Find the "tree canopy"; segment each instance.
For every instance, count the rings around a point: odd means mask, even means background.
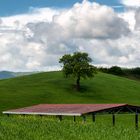
[[[96,68],[93,65],[89,64],[93,61],[92,60],[88,55],[87,53],[77,52],[75,52],[75,53],[71,55],[72,54],[67,54],[61,57],[59,63],[62,63],[63,65],[63,69],[62,69],[64,74],[66,77],[70,76],[74,76],[76,79],[76,84],[77,90],[80,90],[80,79],[83,78],[93,77],[96,72]]]

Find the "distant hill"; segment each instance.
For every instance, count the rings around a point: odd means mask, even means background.
[[[0,79],[6,79],[15,77],[20,76],[33,74],[33,72],[16,72],[4,71],[0,71]]]
[[[48,103],[120,103],[139,104],[140,106],[140,82],[121,77],[116,76],[99,72],[95,76],[95,77],[91,79],[81,80],[81,83],[82,87],[81,92],[76,91],[74,87],[75,81],[75,79],[71,78],[65,79],[63,76],[62,72],[43,72],[45,73],[40,73],[24,76],[8,79],[0,80],[0,111],[9,109],[22,107],[31,105],[35,104]]]

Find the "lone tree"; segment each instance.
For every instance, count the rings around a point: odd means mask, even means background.
[[[63,69],[62,69],[64,74],[66,77],[73,76],[76,78],[76,87],[79,92],[80,88],[80,79],[82,78],[93,77],[96,72],[96,68],[94,66],[90,65],[90,62],[92,62],[92,60],[88,55],[87,53],[77,52],[76,51],[73,55],[69,54],[67,54],[63,56],[59,59],[61,60],[58,62],[63,64]]]

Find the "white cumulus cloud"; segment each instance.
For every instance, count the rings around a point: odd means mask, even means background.
[[[140,0],[121,0],[121,3],[127,6],[134,7],[132,6],[136,7],[140,7]]]
[[[0,62],[0,70],[28,71],[45,70],[53,70],[60,69],[59,58],[63,55],[67,53],[72,53],[76,51],[83,51],[89,53],[91,58],[93,59],[93,64],[100,65],[109,66],[113,65],[128,66],[139,66],[139,62],[140,58],[139,56],[140,52],[139,42],[140,38],[139,25],[139,10],[127,11],[120,13],[115,12],[111,7],[98,4],[99,3],[91,2],[86,0],[81,3],[76,3],[73,7],[66,9],[38,8],[32,8],[29,12],[24,14],[7,17],[0,17],[0,53],[1,57]],[[131,19],[128,17],[131,15]]]

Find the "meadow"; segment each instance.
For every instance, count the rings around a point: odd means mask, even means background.
[[[88,79],[80,81],[82,86],[80,92],[76,91],[74,87],[75,79],[71,78],[67,79],[64,78],[62,72],[44,72],[46,73],[41,73],[9,79],[0,80],[0,111],[23,107],[41,103],[126,103],[131,104],[140,105],[140,82],[112,75],[99,72],[93,79]],[[113,128],[112,123],[112,115],[98,115],[94,124],[91,120],[91,116],[89,116],[86,123],[83,123],[82,118],[76,118],[76,122],[74,122],[72,117],[68,118],[67,117],[61,122],[56,118],[49,117],[31,116],[12,116],[8,117],[1,114],[0,117],[0,140],[67,140],[119,140],[140,140],[140,130],[135,130],[135,125],[134,114],[130,115],[116,115],[116,124]]]
[[[111,116],[106,115],[104,116],[97,116],[96,121],[95,123],[91,122],[91,118],[88,118],[87,122],[85,123],[84,124],[80,118],[75,122],[74,123],[71,117],[71,119],[67,119],[67,118],[60,122],[57,118],[37,117],[27,116],[23,117],[23,116],[0,117],[0,139],[3,140],[119,140],[139,140],[140,138],[140,130],[135,131],[134,122],[134,116],[132,115],[126,115],[128,116],[121,115],[117,115],[116,126],[112,126]]]

